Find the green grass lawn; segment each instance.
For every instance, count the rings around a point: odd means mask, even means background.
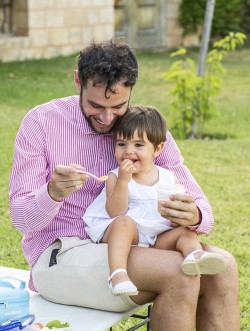
[[[250,330],[249,312],[250,296],[250,262],[249,237],[250,205],[249,201],[250,185],[250,138],[249,134],[250,100],[249,94],[250,78],[250,50],[245,49],[240,51],[231,53],[224,61],[226,72],[221,91],[214,102],[220,115],[207,123],[205,130],[208,135],[217,138],[208,140],[177,140],[178,144],[185,159],[185,163],[190,169],[202,187],[211,202],[215,218],[215,225],[210,235],[201,237],[202,241],[219,246],[234,254],[238,262],[240,281],[241,331]],[[14,139],[22,118],[29,109],[38,104],[49,101],[51,99],[76,93],[73,80],[73,71],[76,67],[75,56],[47,60],[31,61],[8,63],[0,63],[0,157],[0,215],[1,219],[0,242],[0,265],[27,269],[28,267],[21,250],[21,235],[13,227],[9,216],[8,195],[8,183],[12,160]],[[169,87],[161,76],[170,66],[169,54],[163,53],[138,53],[139,65],[139,82],[133,90],[132,103],[145,103],[154,105],[160,109],[166,117],[170,131],[172,122],[169,112],[170,100],[168,94]],[[115,331],[124,330],[124,323],[128,326],[132,323],[130,318],[115,327]],[[198,55],[193,53],[194,57]]]

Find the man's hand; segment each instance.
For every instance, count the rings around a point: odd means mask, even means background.
[[[50,181],[48,185],[48,192],[51,198],[56,201],[61,201],[62,199],[67,197],[78,190],[82,187],[89,177],[85,174],[77,173],[76,169],[82,170],[86,170],[82,166],[73,164],[69,166],[58,165],[55,167],[54,172]]]
[[[185,227],[193,226],[198,224],[200,220],[200,213],[198,208],[192,195],[184,193],[185,194],[175,194],[168,197],[170,198],[163,201],[161,201],[161,207],[160,212],[163,217],[168,219],[174,227],[180,226]]]

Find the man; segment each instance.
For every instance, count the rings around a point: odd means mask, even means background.
[[[100,193],[104,184],[76,171],[85,169],[100,177],[117,166],[114,154],[114,145],[112,129],[117,119],[125,113],[129,103],[132,88],[136,83],[138,68],[135,56],[129,47],[121,42],[110,41],[104,43],[92,44],[81,52],[78,59],[78,69],[75,73],[75,84],[81,95],[54,100],[31,110],[25,117],[17,135],[12,173],[10,183],[10,202],[12,219],[16,228],[24,234],[23,243],[23,250],[31,269],[30,288],[37,291],[48,300],[61,303],[114,311],[125,311],[136,305],[154,301],[151,317],[152,331],[177,330],[193,331],[196,317],[196,329],[204,331],[211,330],[239,330],[238,280],[236,263],[230,254],[217,248],[204,245],[205,250],[222,254],[227,258],[228,268],[223,272],[214,276],[193,277],[185,275],[180,268],[182,257],[178,252],[136,247],[132,247],[128,262],[128,270],[131,280],[139,290],[139,295],[130,298],[126,296],[114,296],[108,289],[107,280],[109,273],[106,243],[97,245],[89,240],[84,228],[82,216],[86,208]],[[201,189],[189,171],[183,164],[183,159],[170,133],[167,133],[167,141],[163,151],[156,160],[157,164],[174,171],[181,184],[185,186],[187,193],[175,195],[171,201],[166,202],[162,214],[177,226],[184,226],[200,233],[208,233],[214,224],[210,206]]]

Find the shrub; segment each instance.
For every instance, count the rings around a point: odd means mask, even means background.
[[[242,33],[249,34],[250,32],[250,0],[217,0],[215,6],[212,30],[211,31],[211,35],[212,39],[221,38],[225,37],[230,31],[241,31]],[[204,20],[206,5],[207,0],[191,1],[193,0],[182,0],[180,7],[179,23],[183,29],[185,35],[198,31],[198,27],[203,24]]]
[[[205,122],[215,115],[212,105],[212,97],[219,91],[221,80],[219,75],[225,71],[222,65],[222,60],[231,50],[235,50],[238,46],[243,44],[246,37],[243,33],[230,33],[224,38],[214,43],[212,48],[208,53],[206,57],[206,69],[203,76],[198,76],[195,63],[191,58],[187,57],[187,50],[184,48],[180,48],[175,52],[170,54],[173,57],[180,57],[180,60],[176,60],[164,75],[164,77],[172,86],[170,93],[173,97],[171,104],[171,110],[173,110],[174,124],[173,129],[179,138],[203,138]]]

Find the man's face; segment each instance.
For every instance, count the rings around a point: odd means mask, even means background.
[[[114,86],[115,94],[109,91],[105,96],[105,90],[106,86],[102,84],[95,86],[92,85],[92,81],[89,81],[86,88],[81,88],[80,99],[80,105],[81,109],[89,124],[94,131],[98,133],[107,133],[111,131],[114,125],[118,118],[122,116],[126,112],[129,102],[131,91],[131,87],[126,87],[121,84]]]

